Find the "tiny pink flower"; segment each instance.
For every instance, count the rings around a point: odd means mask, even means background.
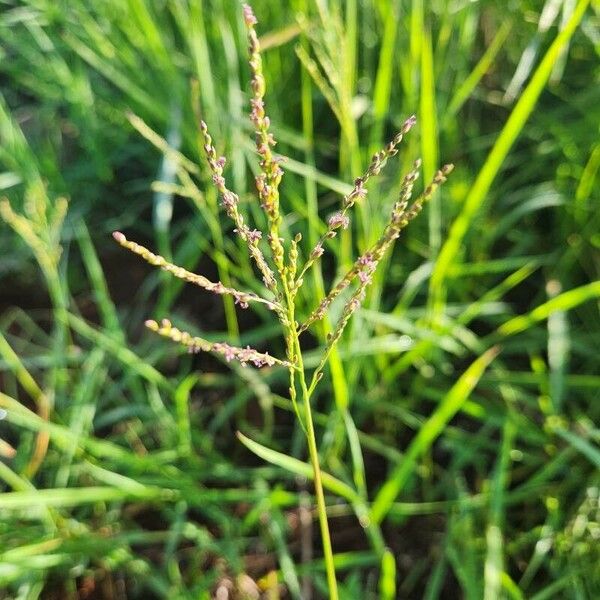
[[[222,203],[225,208],[229,210],[235,209],[237,205],[237,196],[231,192],[227,190],[222,194]]]
[[[262,233],[258,230],[254,229],[252,230],[248,230],[246,233],[247,239],[252,243],[253,243],[257,244],[262,237]]]
[[[221,188],[225,186],[225,180],[222,176],[217,174],[213,174],[212,178],[213,182],[217,188]]]
[[[247,26],[251,27],[257,24],[257,20],[250,5],[244,3],[243,10],[244,20]]]
[[[311,253],[310,257],[314,259],[318,258],[323,255],[324,251],[324,249],[321,243],[319,242],[314,248]]]
[[[248,303],[244,298],[244,297],[239,295],[235,295],[234,298],[235,304],[240,306],[243,310],[244,309],[248,308],[249,304]]]
[[[342,226],[342,229],[346,229],[349,224],[349,218],[343,214],[338,212],[333,215],[329,218],[328,224],[331,229],[336,229]]]

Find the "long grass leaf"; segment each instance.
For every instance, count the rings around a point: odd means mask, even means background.
[[[574,308],[583,303],[592,299],[600,297],[600,281],[596,281],[591,283],[565,292],[555,297],[540,305],[526,315],[521,315],[513,318],[501,325],[498,329],[499,334],[505,336],[513,335],[526,330],[536,323],[549,317],[554,313],[558,311],[566,311]]]
[[[292,473],[311,479],[313,478],[313,470],[310,464],[306,463],[295,458],[274,450],[268,448],[249,438],[240,432],[237,432],[238,439],[252,452],[269,463],[274,464]],[[331,492],[347,500],[352,503],[360,500],[356,492],[349,486],[326,472],[322,472],[322,478],[323,486]]]
[[[393,471],[376,496],[371,508],[371,519],[378,524],[383,520],[415,469],[417,459],[428,450],[450,420],[461,408],[478,382],[487,367],[500,351],[497,347],[493,347],[477,358],[461,376],[450,390],[432,415],[423,425],[409,447],[402,461]]]
[[[489,190],[513,144],[521,132],[549,78],[553,67],[559,56],[562,49],[569,41],[579,24],[591,0],[579,0],[577,6],[565,28],[559,33],[547,51],[531,80],[517,102],[468,194],[461,212],[452,225],[435,264],[430,283],[434,306],[438,311],[443,303],[444,285],[448,272],[460,249],[464,236],[485,199]]]

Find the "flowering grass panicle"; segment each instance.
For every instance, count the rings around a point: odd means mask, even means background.
[[[114,232],[114,238],[119,244],[155,266],[213,293],[232,296],[240,307],[246,308],[253,304],[264,304],[276,314],[280,322],[286,349],[286,359],[280,359],[248,347],[244,348],[233,346],[226,342],[212,342],[174,327],[169,320],[145,322],[149,329],[186,347],[191,352],[213,352],[228,361],[237,361],[244,366],[251,364],[257,367],[282,367],[288,369],[290,398],[306,436],[314,480],[317,506],[330,598],[337,599],[337,586],[311,404],[311,398],[332,350],[341,337],[350,319],[362,303],[377,266],[405,227],[419,214],[425,203],[452,170],[452,164],[440,169],[421,195],[411,202],[414,185],[419,176],[420,160],[415,161],[412,169],[404,176],[398,198],[394,204],[387,225],[375,243],[358,256],[352,266],[300,325],[296,318],[296,295],[306,273],[324,253],[326,241],[336,237],[338,230],[348,228],[350,224],[350,211],[356,203],[366,200],[368,180],[380,173],[392,157],[398,153],[398,146],[416,123],[414,115],[406,119],[399,131],[382,150],[374,154],[363,175],[355,179],[352,191],[342,199],[341,208],[327,219],[327,229],[313,248],[306,253],[307,260],[299,269],[298,264],[302,236],[298,234],[290,240],[287,258],[280,232],[281,216],[279,187],[283,178],[282,159],[274,154],[275,139],[269,130],[271,122],[265,112],[265,87],[259,41],[256,31],[257,19],[249,6],[244,4],[243,15],[248,33],[252,96],[250,100],[250,118],[255,130],[255,138],[260,170],[255,179],[259,202],[266,214],[267,231],[251,228],[241,214],[239,196],[227,187],[224,173],[226,158],[218,156],[206,123],[201,120],[200,127],[206,160],[212,175],[212,181],[220,195],[222,208],[235,225],[234,231],[245,243],[271,298],[225,286],[177,266],[137,243],[130,241],[120,232]],[[353,289],[329,335],[317,366],[313,371],[309,383],[299,336],[314,323],[325,316],[333,301],[352,284]],[[266,238],[271,256],[264,255],[260,245]],[[303,411],[297,400],[300,395]]]
[[[209,132],[207,124],[201,119],[200,126],[204,141],[204,149],[207,161],[213,175],[212,180],[220,195],[222,204],[228,216],[232,219],[236,226],[235,231],[238,235],[247,245],[250,253],[262,275],[264,284],[273,294],[278,295],[277,284],[274,273],[268,265],[262,252],[259,247],[259,242],[263,234],[257,230],[251,229],[246,225],[242,216],[238,209],[239,196],[227,188],[223,172],[227,160],[223,157],[218,157]]]
[[[256,186],[262,206],[268,217],[268,240],[274,262],[279,273],[284,279],[284,250],[279,233],[281,218],[279,203],[279,188],[283,175],[283,171],[280,166],[282,158],[274,156],[272,149],[276,144],[274,137],[269,131],[270,120],[265,111],[264,97],[266,86],[262,68],[262,60],[259,41],[255,28],[257,21],[250,6],[246,4],[243,8],[248,37],[249,63],[252,75],[251,84],[253,95],[250,101],[251,105],[250,118],[255,128],[255,136],[256,148],[259,155],[261,172],[255,178]]]

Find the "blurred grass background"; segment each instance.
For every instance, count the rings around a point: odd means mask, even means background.
[[[445,2],[414,0],[256,0],[268,87],[267,104],[280,152],[288,157],[282,191],[285,233],[301,232],[309,249],[352,181],[410,113],[420,122],[356,212],[353,228],[306,281],[300,298],[306,315],[354,257],[381,230],[405,169],[422,155],[426,181],[441,162],[455,162],[456,172],[380,268],[368,297],[334,356],[315,405],[323,466],[340,484],[329,488],[330,519],[342,598],[600,598],[600,370],[598,169],[600,165],[600,5],[583,0]],[[218,202],[199,152],[197,112],[207,119],[248,215],[261,225],[261,212],[253,201],[251,175],[258,168],[248,121],[245,34],[239,3],[227,0],[0,0],[0,254],[0,408],[8,412],[0,427],[0,598],[209,598],[226,590],[229,597],[322,598],[326,590],[316,526],[311,529],[311,481],[253,457],[234,436],[238,429],[272,450],[306,461],[305,442],[290,405],[284,373],[237,368],[208,356],[191,356],[143,330],[143,320],[168,316],[188,330],[281,354],[283,345],[271,314],[258,308],[245,311],[155,271],[114,245],[110,233],[117,228],[183,266],[240,288],[261,291],[250,262],[219,214]],[[387,549],[378,548],[353,513],[352,498],[371,506],[372,522],[380,522]],[[326,334],[326,324],[307,340],[307,363],[313,365]]]

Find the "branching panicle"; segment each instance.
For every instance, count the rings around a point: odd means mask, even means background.
[[[243,241],[247,243],[249,252],[261,273],[265,286],[277,296],[277,283],[274,275],[258,245],[262,236],[261,232],[249,228],[244,222],[243,218],[238,209],[239,197],[227,188],[223,173],[226,161],[225,157],[218,157],[206,124],[201,120],[200,127],[204,140],[204,149],[207,161],[212,172],[212,180],[220,194],[223,207],[228,215],[234,222],[236,226],[235,231]]]
[[[399,196],[392,209],[389,222],[382,235],[369,250],[359,257],[348,272],[319,304],[300,327],[299,332],[306,331],[311,324],[324,318],[329,307],[336,298],[358,277],[360,282],[359,289],[366,287],[370,281],[372,273],[383,256],[394,240],[398,238],[402,229],[419,214],[424,204],[432,195],[437,188],[446,180],[446,176],[452,171],[454,165],[446,165],[436,173],[435,177],[422,194],[408,207],[415,181],[418,179],[421,162],[419,158],[414,164],[413,168],[403,179]],[[357,309],[356,302],[364,296],[360,293],[353,295],[350,302],[354,306],[350,313]]]
[[[325,243],[350,225],[350,211],[356,203],[366,199],[369,179],[379,174],[391,158],[398,153],[398,146],[417,121],[414,115],[408,118],[394,137],[383,149],[373,155],[365,172],[355,180],[351,192],[343,198],[340,209],[328,218],[325,232],[310,251],[304,264],[298,269],[301,235],[297,234],[289,243],[287,258],[280,232],[281,221],[279,187],[283,176],[282,159],[274,154],[275,139],[270,131],[270,121],[265,111],[265,86],[259,40],[255,28],[257,20],[249,5],[243,5],[243,18],[247,28],[252,91],[250,117],[254,130],[260,170],[255,180],[259,201],[265,212],[268,226],[266,231],[252,228],[246,224],[240,210],[240,198],[229,189],[224,174],[226,159],[218,155],[205,122],[199,121],[203,145],[213,184],[219,193],[221,204],[234,225],[234,231],[245,244],[262,277],[264,284],[275,297],[270,301],[256,294],[237,290],[188,271],[151,252],[146,248],[129,240],[120,232],[113,233],[116,241],[151,264],[157,266],[179,278],[217,294],[232,296],[243,309],[251,302],[264,304],[276,313],[281,325],[285,342],[287,360],[282,360],[248,347],[243,348],[224,342],[212,342],[174,327],[169,320],[145,322],[149,329],[187,347],[190,352],[209,352],[218,354],[228,362],[237,361],[243,366],[281,366],[288,369],[290,399],[306,437],[312,467],[330,597],[338,600],[335,573],[311,404],[312,395],[321,378],[329,356],[352,316],[361,305],[377,267],[404,227],[419,214],[425,203],[452,170],[452,164],[441,168],[421,195],[411,203],[413,188],[418,177],[421,163],[418,159],[403,179],[399,195],[392,208],[388,223],[377,241],[357,258],[351,268],[321,301],[301,326],[296,319],[296,296],[307,271],[324,253]],[[355,286],[342,309],[340,317],[328,337],[320,359],[309,385],[299,336],[313,323],[323,318],[334,300],[351,285]],[[270,257],[266,257],[260,249],[265,240],[270,249]]]
[[[251,107],[250,118],[255,128],[255,136],[256,148],[260,158],[261,173],[255,179],[261,205],[267,215],[269,231],[268,240],[276,268],[282,278],[284,278],[284,251],[279,232],[281,221],[279,202],[279,187],[284,173],[280,166],[282,159],[273,154],[272,149],[276,143],[274,138],[270,131],[270,120],[265,111],[264,95],[266,87],[262,67],[262,60],[259,41],[255,28],[257,21],[250,6],[246,4],[243,8],[245,22],[247,29],[249,52],[249,63],[252,75],[251,79],[252,97],[250,101]]]

